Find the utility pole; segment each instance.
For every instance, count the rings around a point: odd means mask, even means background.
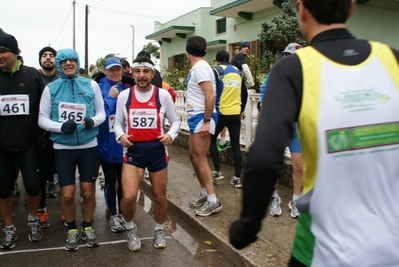
[[[133,25],[130,25],[131,28],[132,26],[132,63],[135,58],[134,49],[134,33],[135,29]]]
[[[75,47],[76,49],[76,45],[75,34],[76,36],[75,27],[75,12],[76,0],[73,0],[73,49],[76,50]]]
[[[87,76],[88,74],[88,17],[89,9],[88,5],[86,5],[85,20],[85,72]]]

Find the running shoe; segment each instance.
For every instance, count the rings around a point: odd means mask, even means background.
[[[5,236],[2,241],[0,245],[0,248],[5,249],[11,249],[15,247],[15,243],[18,239],[18,235],[17,231],[15,227],[5,227],[1,230],[5,232]]]
[[[231,145],[230,141],[226,140],[226,143],[223,145],[220,144],[219,140],[217,140],[217,145],[216,143],[218,151],[221,152],[231,147]]]
[[[281,202],[281,199],[278,195],[276,198],[272,198],[270,208],[270,214],[273,216],[277,216],[281,215],[282,211],[280,206]]]
[[[149,172],[147,168],[145,168],[144,174],[144,178],[147,179],[149,179]]]
[[[51,182],[51,183],[48,184],[47,195],[47,197],[51,198],[55,198],[57,195],[56,191],[55,184]]]
[[[137,228],[136,224],[134,224],[134,228],[129,230],[127,230],[127,237],[128,249],[132,251],[137,251],[139,250],[141,246],[141,242],[137,235]]]
[[[296,206],[296,201],[290,200],[292,201],[289,201],[288,205],[291,210],[290,215],[293,218],[297,218],[299,215],[300,214]]]
[[[115,233],[122,232],[124,230],[123,227],[121,223],[120,217],[118,215],[114,215],[110,217],[109,223],[111,231]]]
[[[212,177],[213,181],[219,181],[224,179],[225,178],[221,172],[222,171],[212,171]]]
[[[32,242],[37,242],[41,240],[42,238],[42,232],[39,226],[39,219],[35,219],[37,220],[30,220],[28,221],[28,225],[30,228],[30,232],[28,235],[28,239]]]
[[[237,177],[233,176],[230,181],[230,184],[235,186],[235,188],[242,188],[242,186],[241,179],[239,178],[235,178]]]
[[[70,251],[74,251],[78,250],[79,246],[78,245],[78,238],[79,234],[77,229],[70,229],[68,232],[67,238],[66,241],[65,250]]]
[[[48,212],[44,211],[40,211],[38,212],[39,222],[39,226],[41,229],[45,229],[49,228],[50,225],[48,219]]]
[[[207,195],[203,194],[200,193],[197,198],[189,202],[189,206],[192,207],[199,207],[203,205],[207,200]]]
[[[98,240],[94,230],[90,225],[89,227],[85,227],[81,232],[81,236],[82,240],[86,242],[86,246],[89,247],[93,247],[98,246]]]
[[[68,227],[67,223],[63,214],[61,214],[61,220],[62,220],[65,227]]]
[[[211,215],[212,213],[216,213],[220,211],[222,209],[222,205],[220,201],[218,199],[216,203],[213,203],[206,201],[199,210],[195,210],[195,214],[199,216],[203,216],[203,217]]]
[[[127,230],[126,229],[126,220],[125,220],[123,215],[121,214],[118,215],[121,222],[122,228],[123,226],[123,231]]]
[[[159,229],[154,231],[154,247],[158,249],[160,249],[165,248],[167,244],[166,245],[166,240],[164,236],[164,231],[163,229]]]

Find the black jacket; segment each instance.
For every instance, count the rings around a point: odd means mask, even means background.
[[[37,144],[39,133],[38,121],[39,103],[44,86],[38,70],[32,67],[21,65],[19,70],[13,73],[4,72],[0,70],[0,101],[5,100],[7,95],[22,94],[29,96],[29,115],[5,116],[0,116],[0,151],[18,151],[25,150],[34,146]],[[6,111],[0,110],[0,115],[3,115]]]

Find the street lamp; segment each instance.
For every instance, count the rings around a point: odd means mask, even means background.
[[[131,28],[132,26],[132,63],[135,57],[134,54],[135,56],[134,51],[134,31],[135,29],[133,25],[130,25]]]

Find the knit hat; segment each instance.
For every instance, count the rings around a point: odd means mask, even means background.
[[[51,52],[54,56],[55,57],[57,53],[57,51],[51,47],[49,46],[45,46],[47,47],[42,48],[39,53],[39,61],[40,63],[40,59],[45,52]]]
[[[151,59],[151,55],[148,51],[142,50],[144,51],[140,51],[137,55],[138,56],[136,57],[143,56],[147,57]]]
[[[243,41],[239,46],[239,52],[243,47],[247,47],[250,48],[250,46],[248,42],[247,41]]]
[[[289,44],[288,44],[282,53],[282,56],[285,52],[286,53],[294,54],[296,50],[300,49],[301,48],[303,47],[299,44],[297,43],[291,43]]]
[[[229,62],[229,53],[225,50],[219,50],[216,55],[216,61],[221,62]]]
[[[19,50],[17,41],[14,36],[13,36],[9,34],[0,34],[0,49],[11,52],[12,53],[16,55],[20,54],[19,53]]]

